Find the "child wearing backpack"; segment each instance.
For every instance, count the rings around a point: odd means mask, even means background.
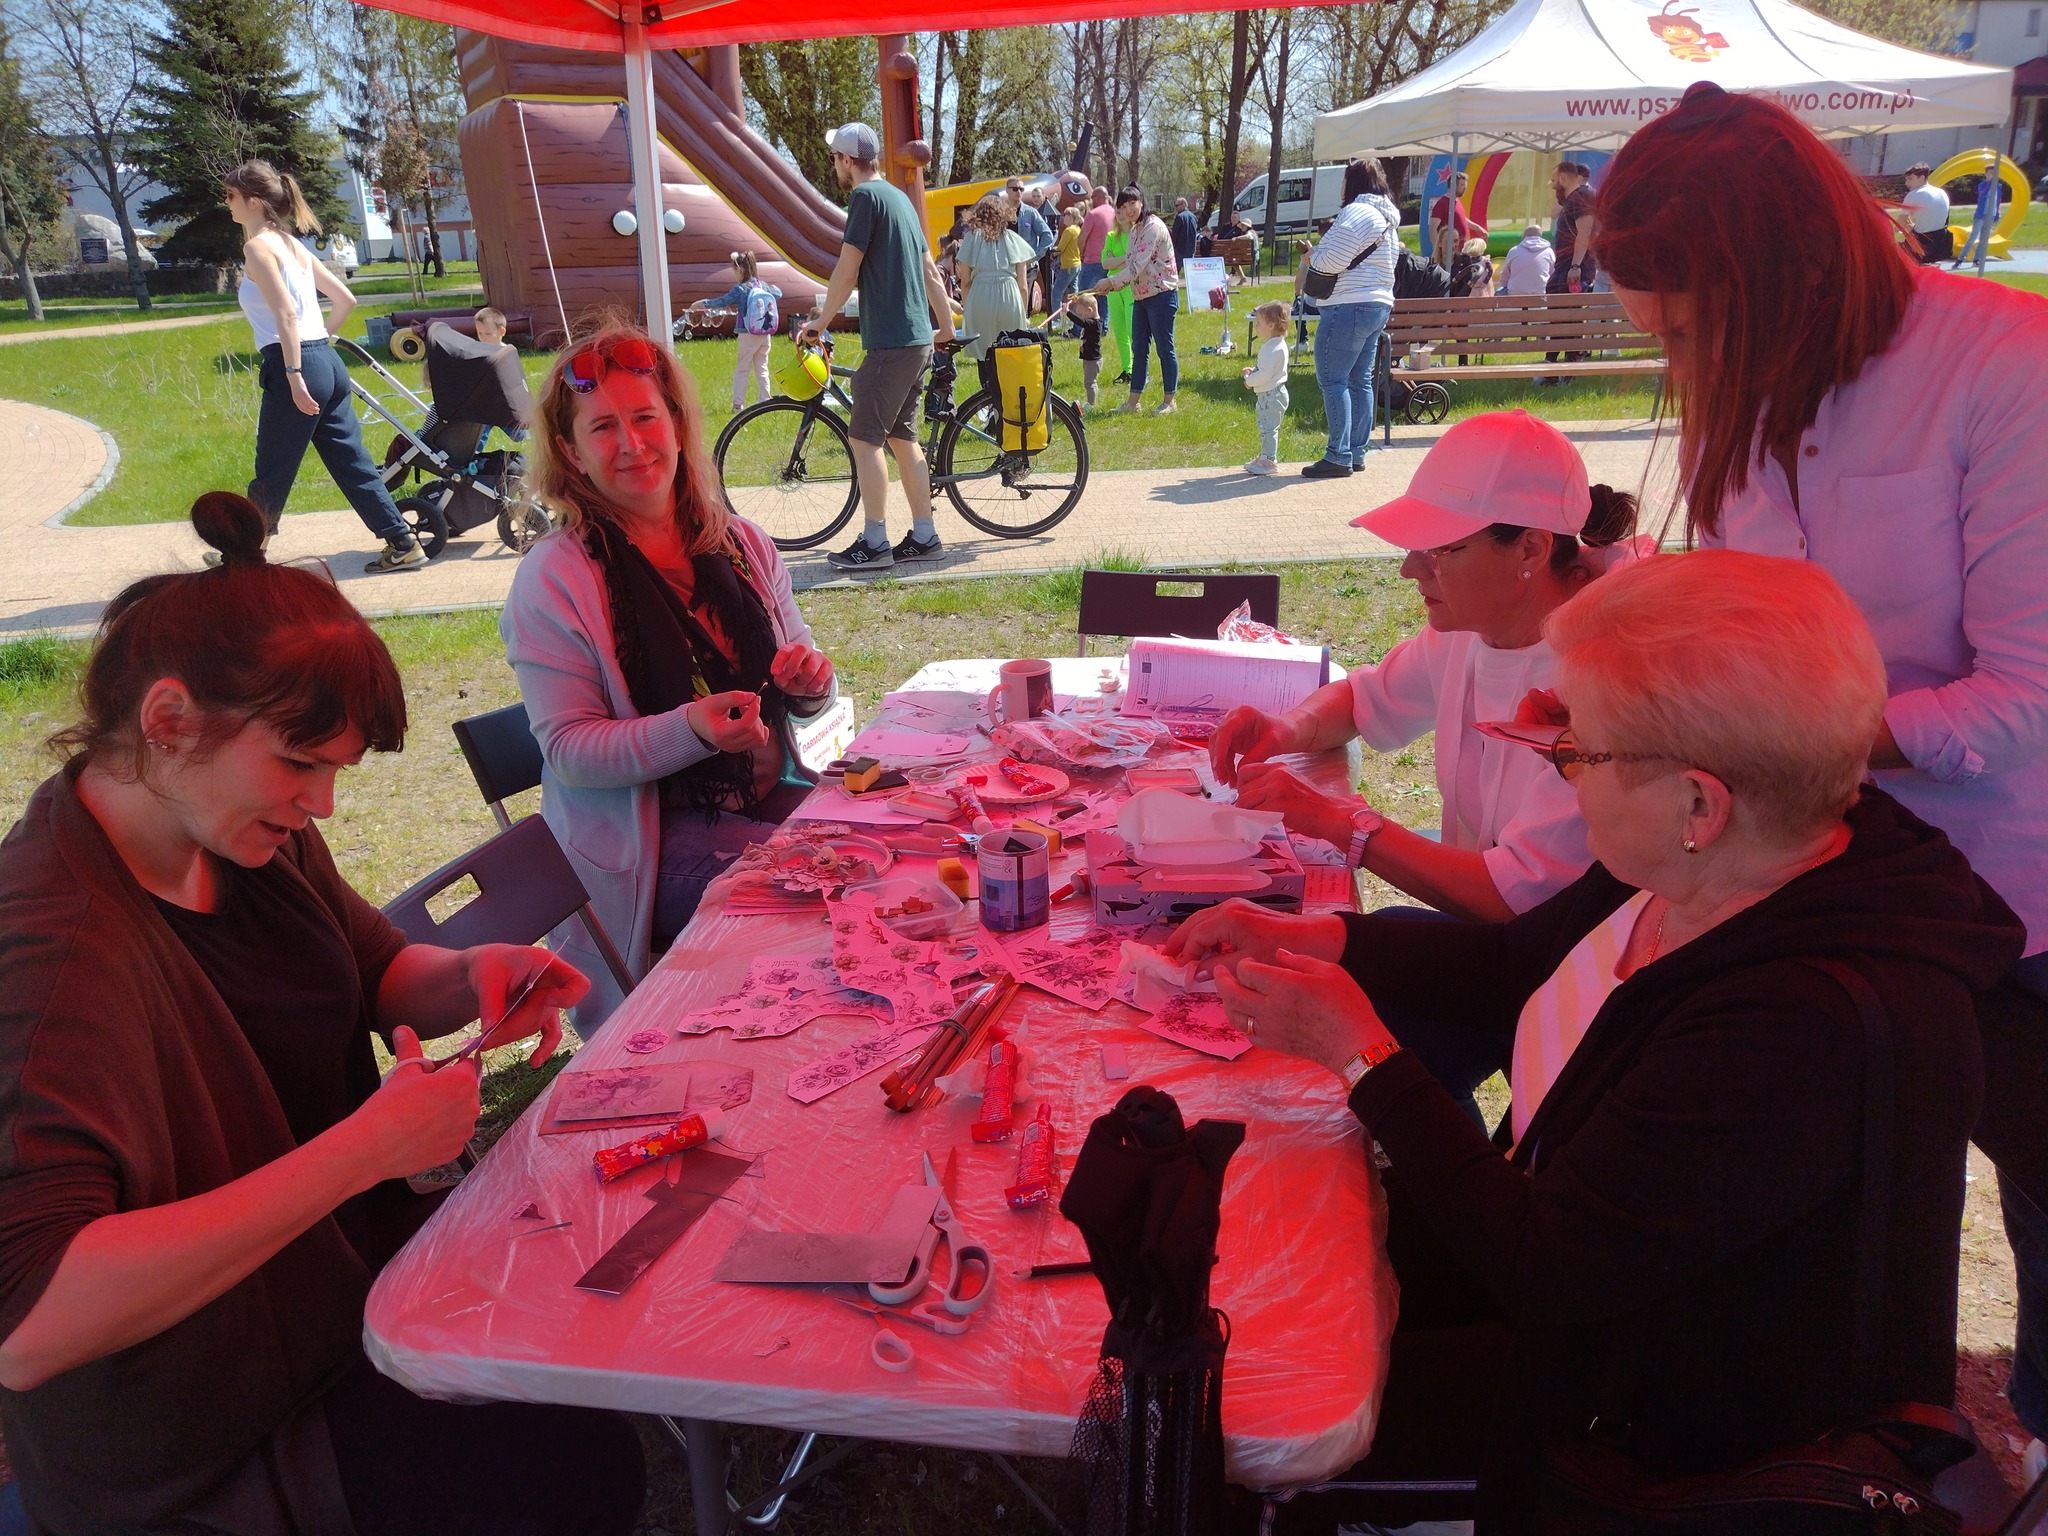
[[[773,393],[769,372],[771,342],[779,327],[780,287],[759,280],[756,255],[745,250],[731,253],[731,266],[738,279],[733,287],[715,299],[703,301],[702,308],[734,311],[738,353],[732,388],[732,402],[735,412],[747,406],[748,378],[757,379],[759,398],[766,401]]]

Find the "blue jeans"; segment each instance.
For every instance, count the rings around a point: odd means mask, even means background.
[[[1134,302],[1130,393],[1134,397],[1143,393],[1147,380],[1149,351],[1155,343],[1159,355],[1163,393],[1170,398],[1176,393],[1179,373],[1174,336],[1178,290],[1168,290]]]
[[[1078,270],[1078,278],[1075,286],[1077,290],[1089,290],[1106,279],[1106,269],[1099,261],[1091,262],[1083,260]]]
[[[1485,1131],[1484,1119],[1473,1090],[1493,1075],[1508,1070],[1510,1049],[1495,1037],[1454,1021],[1394,1010],[1381,1010],[1381,1018],[1403,1048],[1416,1057],[1474,1123]],[[1463,920],[1429,908],[1392,907],[1379,909],[1372,915],[1421,922],[1459,922]]]
[[[2015,1264],[2018,1300],[2014,1357],[2008,1392],[2016,1416],[2032,1437],[2048,1440],[2048,1215],[2000,1173],[1999,1184],[2002,1213]],[[2038,997],[2048,1001],[2048,951],[2023,959],[2013,973],[2021,985]]]
[[[661,841],[650,946],[657,957],[669,947],[692,919],[709,884],[723,874],[734,860],[751,845],[766,842],[808,794],[811,784],[783,781],[762,800],[755,817],[727,810],[708,823],[703,812],[664,805],[661,814]]]
[[[1373,429],[1373,375],[1379,339],[1390,317],[1391,306],[1380,301],[1331,305],[1326,302],[1320,307],[1314,356],[1316,378],[1323,395],[1328,431],[1326,459],[1355,468],[1363,465]]]
[[[1057,311],[1068,294],[1074,287],[1079,270],[1060,267],[1056,261],[1053,267],[1051,289],[1047,302],[1048,312]]]
[[[254,472],[248,498],[263,512],[274,532],[310,443],[345,498],[372,533],[388,541],[411,543],[411,534],[363,444],[359,424],[351,406],[347,369],[331,346],[321,341],[301,343],[302,380],[320,409],[317,415],[306,415],[294,404],[278,344],[263,347],[258,375],[261,392]]]

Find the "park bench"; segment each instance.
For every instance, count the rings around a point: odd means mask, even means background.
[[[1662,380],[1666,366],[1656,338],[1638,329],[1611,293],[1449,298],[1397,298],[1385,333],[1397,368],[1412,346],[1433,346],[1436,366],[1428,371],[1468,379],[1638,375]],[[1543,353],[1595,353],[1585,362],[1544,362]],[[1602,352],[1653,354],[1603,357]]]
[[[1257,259],[1257,242],[1253,237],[1246,236],[1232,239],[1213,241],[1210,254],[1223,260],[1228,274],[1241,281],[1252,277]]]
[[[1655,379],[1660,403],[1666,366],[1656,338],[1638,329],[1611,293],[1518,296],[1399,298],[1383,335],[1382,367],[1412,385],[1428,381],[1620,375]],[[1410,370],[1399,367],[1413,346],[1433,347],[1434,363],[1428,369]],[[1379,405],[1389,441],[1392,423],[1390,390]],[[1546,354],[1592,353],[1585,361],[1544,361]]]

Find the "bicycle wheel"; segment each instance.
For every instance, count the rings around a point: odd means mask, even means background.
[[[790,399],[775,399],[759,403],[736,415],[719,434],[713,451],[730,509],[765,529],[779,549],[794,551],[812,547],[832,537],[849,521],[860,499],[846,426],[833,412]]]
[[[1026,538],[1048,531],[1072,511],[1086,486],[1089,464],[1088,445],[1080,415],[1070,403],[1055,395],[1050,398],[1051,417],[1047,447],[1035,452],[1006,452],[1000,446],[1000,424],[995,403],[987,392],[978,392],[968,399],[945,425],[935,446],[932,467],[935,484],[942,484],[955,509],[975,528],[1001,538]]]

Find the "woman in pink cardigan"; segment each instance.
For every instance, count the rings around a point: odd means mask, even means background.
[[[1165,415],[1177,410],[1176,393],[1179,372],[1174,339],[1179,280],[1175,255],[1167,226],[1150,211],[1144,191],[1131,185],[1119,193],[1115,215],[1117,226],[1128,232],[1128,251],[1124,266],[1094,287],[1099,296],[1130,285],[1135,297],[1130,367],[1130,395],[1117,414],[1136,414],[1147,381],[1149,352],[1155,344],[1159,357],[1164,398],[1153,414]]]

